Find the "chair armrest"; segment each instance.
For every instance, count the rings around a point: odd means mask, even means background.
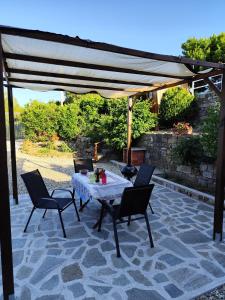
[[[52,198],[49,198],[45,197],[47,198],[43,197],[45,198],[40,198],[40,202],[43,202],[41,203],[40,204],[40,208],[51,208],[51,207],[54,202],[54,204],[58,210],[59,208],[59,206],[56,200]],[[41,205],[42,204],[44,205]]]
[[[69,189],[57,188],[53,190],[51,194],[51,198],[55,192],[56,191],[65,191],[70,193],[71,197],[72,198],[73,198],[73,194]]]

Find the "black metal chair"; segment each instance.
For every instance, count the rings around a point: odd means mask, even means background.
[[[43,179],[38,169],[33,171],[29,172],[21,175],[30,196],[33,206],[32,210],[25,227],[24,232],[26,232],[28,226],[32,216],[35,209],[45,209],[43,216],[44,219],[46,213],[48,209],[54,209],[58,211],[61,224],[64,237],[66,237],[66,234],[61,214],[66,208],[72,204],[74,204],[75,209],[77,216],[78,221],[80,221],[79,214],[76,205],[73,193],[70,190],[58,188],[53,190],[50,196]],[[65,191],[71,194],[71,198],[65,198],[53,197],[56,190],[61,191]]]
[[[148,185],[150,182],[152,176],[155,169],[155,166],[150,165],[146,164],[142,164],[140,167],[133,185],[135,187],[146,185]],[[152,214],[154,214],[154,212],[150,203],[149,201],[149,206],[151,210]]]
[[[78,158],[80,159],[75,159],[73,160],[74,164],[74,167],[75,173],[79,173],[81,169],[86,169],[91,172],[94,171],[92,159],[84,158]],[[79,211],[82,211],[85,206],[87,205],[90,200],[90,199],[83,204],[82,201],[81,197],[80,200],[80,207]],[[74,195],[75,194],[75,190],[73,190]]]
[[[152,249],[154,246],[153,240],[147,213],[147,208],[154,185],[155,184],[150,184],[145,186],[135,187],[131,187],[125,188],[122,197],[120,205],[112,205],[106,201],[102,202],[101,214],[98,226],[98,231],[101,231],[101,226],[105,208],[109,212],[112,217],[113,225],[115,240],[116,245],[117,257],[121,257],[120,252],[118,236],[117,231],[117,224],[126,223],[127,224],[127,220],[123,221],[124,217],[130,217],[134,215],[140,214],[145,216],[132,219],[132,221],[144,218],[146,222],[150,243]],[[122,220],[122,221],[117,222],[117,220]]]

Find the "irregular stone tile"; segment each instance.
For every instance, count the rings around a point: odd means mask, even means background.
[[[87,243],[90,247],[91,246],[95,245],[99,243],[99,240],[95,239],[88,239]]]
[[[179,218],[180,221],[187,224],[193,224],[194,222],[195,221],[188,217],[182,217],[184,218]]]
[[[137,253],[138,256],[140,257],[144,257],[144,251],[141,249],[139,249]]]
[[[208,243],[210,240],[207,236],[203,234],[199,231],[195,229],[191,230],[188,231],[184,232],[183,232],[177,235],[181,240],[183,243],[188,244],[206,243]]]
[[[125,261],[123,257],[118,258],[115,254],[112,254],[111,257],[112,262],[114,266],[114,267],[123,269],[129,266],[129,264]]]
[[[205,222],[209,222],[210,221],[209,218],[204,215],[195,215],[197,216],[193,216],[193,220],[194,219],[200,222],[204,223]]]
[[[142,284],[146,286],[150,286],[152,285],[150,281],[138,270],[131,270],[127,272],[130,274],[129,275],[138,283]]]
[[[151,260],[150,260],[146,262],[143,267],[143,270],[148,272],[148,270],[149,272],[152,266],[153,261]]]
[[[115,292],[113,293],[111,294],[113,295],[111,295],[114,300],[124,300],[124,298],[119,294],[121,293]]]
[[[74,299],[75,299],[79,297],[84,295],[85,293],[85,291],[83,285],[80,283],[76,283],[70,286],[68,286],[68,288],[73,294]]]
[[[171,235],[171,233],[166,229],[164,228],[160,230],[160,233],[167,236]]]
[[[159,260],[168,264],[171,266],[174,266],[179,264],[183,262],[184,261],[179,258],[171,254],[165,254],[161,256],[160,255]]]
[[[122,274],[118,277],[113,279],[113,284],[116,285],[120,286],[124,286],[130,283],[130,282],[124,274]]]
[[[126,255],[127,256],[130,258],[134,256],[134,254],[137,248],[138,247],[134,245],[130,245],[126,244],[127,245],[121,245],[121,249]]]
[[[98,232],[94,231],[93,230],[92,235],[100,239],[104,240],[108,240],[109,232],[104,229],[102,229],[101,232]],[[92,225],[93,227],[93,224]]]
[[[22,263],[24,255],[24,250],[19,250],[17,251],[13,251],[13,266],[16,267]]]
[[[67,228],[66,230],[67,232],[67,236],[70,238],[77,239],[81,239],[88,238],[88,235],[84,227],[85,226],[75,226],[71,228]]]
[[[110,276],[118,272],[115,271],[113,270],[112,269],[107,267],[108,268],[101,269],[98,271],[98,275],[101,275],[99,276],[103,275]]]
[[[220,265],[224,268],[225,268],[225,255],[217,252],[213,252],[212,254],[213,256],[219,264]]]
[[[97,248],[95,248],[87,250],[84,258],[82,264],[87,268],[95,266],[102,266],[106,264],[106,260],[103,256],[99,251]]]
[[[62,250],[58,249],[48,249],[47,254],[48,255],[59,256],[62,252]]]
[[[165,298],[156,291],[154,290],[144,290],[136,288],[133,288],[126,291],[127,297],[128,295],[128,300],[138,300],[136,299],[143,300],[148,300],[152,299],[157,300],[166,300]]]
[[[36,300],[65,300],[64,296],[59,294],[54,294],[56,295],[46,295],[36,298]]]
[[[18,271],[16,275],[16,277],[20,280],[22,280],[29,277],[32,271],[32,268],[28,266],[24,265],[22,265]]]
[[[164,247],[169,250],[173,252],[174,252],[174,254],[178,255],[183,258],[193,258],[195,257],[188,248],[187,248],[180,242],[172,238],[170,238],[168,237],[158,243],[163,247]]]
[[[72,257],[74,259],[80,259],[84,253],[86,248],[87,247],[83,246],[79,248]]]
[[[90,287],[96,292],[100,295],[101,295],[109,293],[109,292],[111,289],[111,287],[105,286],[97,286],[89,285],[89,287]]]
[[[182,295],[183,295],[183,291],[182,291],[179,289],[173,284],[168,284],[168,285],[164,287],[164,288],[170,296],[172,298],[176,298]]]
[[[202,211],[213,212],[213,207],[211,206],[205,205],[207,204],[200,203],[197,208],[199,210],[197,211]]]
[[[26,243],[26,239],[16,238],[17,239],[12,239],[12,248],[15,249],[22,248],[24,247]]]
[[[165,274],[161,273],[156,274],[154,277],[153,277],[156,282],[159,283],[167,282],[168,280],[168,279]]]
[[[131,262],[135,265],[137,265],[137,266],[141,264],[141,263],[140,259],[136,258]]]
[[[189,280],[189,278],[193,276],[193,270],[189,268],[185,267],[181,267],[183,268],[180,268],[169,273],[169,277],[170,275],[174,281],[175,280],[178,284],[183,284]]]
[[[37,263],[40,258],[41,258],[43,253],[44,253],[44,250],[36,250],[31,254],[30,261],[32,263]]]
[[[57,287],[59,283],[59,279],[58,275],[53,275],[50,279],[45,282],[41,287],[41,290],[52,290]]]
[[[69,282],[69,281],[81,279],[83,277],[83,273],[78,264],[79,263],[75,263],[64,267],[61,271],[61,274],[63,282]]]
[[[199,274],[195,274],[194,276],[190,278],[186,284],[185,283],[184,288],[188,290],[189,291],[193,291],[191,290],[197,289],[211,282],[212,281],[211,278],[210,278],[205,275]]]
[[[111,251],[111,250],[115,249],[115,247],[111,242],[107,241],[105,242],[104,242],[101,244],[101,248],[103,252]]]
[[[51,272],[59,266],[65,261],[65,259],[56,257],[48,256],[43,260],[43,261],[41,265],[32,277],[30,281],[33,284],[35,284],[42,280],[45,277]]]
[[[29,288],[25,286],[23,288],[22,286],[20,297],[20,299],[27,300],[31,300],[31,292]]]
[[[70,241],[63,243],[63,248],[76,248],[76,247],[81,245],[83,242],[82,240],[77,240],[79,241]]]
[[[123,231],[119,231],[118,234],[120,242],[121,243],[127,242],[131,243],[135,243],[140,241],[137,237],[131,234],[126,231],[122,230]]]
[[[155,269],[158,270],[165,270],[166,268],[166,267],[162,262],[158,262],[158,260],[155,264]]]
[[[151,229],[154,231],[154,230],[158,230],[163,227],[165,226],[165,225],[158,221],[154,221],[156,222],[150,222]]]

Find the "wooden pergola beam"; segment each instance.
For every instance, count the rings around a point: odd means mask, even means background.
[[[95,77],[82,76],[76,75],[65,74],[48,72],[38,71],[32,70],[18,69],[12,68],[8,68],[8,71],[11,73],[40,76],[47,77],[59,78],[66,79],[72,79],[76,80],[89,81],[107,83],[111,83],[127,85],[147,86],[153,86],[152,84],[145,82],[128,81],[122,80],[111,79]]]
[[[75,61],[71,61],[58,59],[49,58],[29,55],[17,54],[5,52],[4,55],[6,59],[20,60],[25,61],[48,64],[66,66],[79,68],[90,69],[105,71],[124,73],[131,74],[141,75],[156,76],[175,79],[185,79],[192,78],[192,76],[180,76],[164,74],[165,73],[151,72],[138,70],[126,68],[109,66],[105,65],[92,64]]]

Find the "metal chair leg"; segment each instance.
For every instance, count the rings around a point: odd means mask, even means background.
[[[154,246],[153,240],[151,232],[151,230],[148,218],[147,212],[145,212],[145,216],[144,214],[145,218],[146,224],[148,232],[150,243],[152,249]]]
[[[98,225],[98,232],[102,231],[101,230],[101,227],[104,214],[104,210],[105,208],[103,203],[102,206],[100,214],[100,218],[98,222],[99,222]]]
[[[154,212],[150,203],[149,201],[149,207],[152,213],[153,215],[154,213]]]
[[[119,243],[117,229],[116,225],[116,221],[113,217],[113,225],[114,233],[115,241],[116,245],[117,257],[121,257],[119,245]]]
[[[35,209],[35,207],[33,207],[27,222],[25,228],[24,227],[24,232],[26,232],[28,226],[32,216]]]
[[[128,219],[128,221],[127,225],[130,226],[131,220],[131,216],[129,216]]]
[[[43,219],[45,217],[47,210],[46,208],[42,217]]]
[[[63,222],[61,212],[58,208],[58,211],[59,215],[62,228],[64,237],[66,238],[66,234]]]
[[[79,215],[75,201],[75,199],[73,199],[73,202],[75,209],[78,221],[80,222],[80,218]]]
[[[89,199],[83,204],[82,200],[80,200],[81,202],[79,211],[82,212],[85,206],[89,203],[90,199]]]

